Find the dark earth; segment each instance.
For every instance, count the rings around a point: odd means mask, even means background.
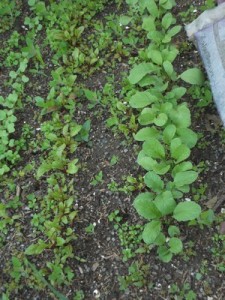
[[[148,266],[145,276],[145,283],[143,287],[130,286],[126,291],[120,290],[118,276],[126,276],[133,259],[126,262],[122,261],[121,247],[118,234],[108,216],[118,208],[123,223],[136,224],[142,222],[132,207],[132,203],[136,194],[109,190],[108,186],[113,180],[121,186],[125,185],[122,177],[129,175],[135,177],[142,174],[136,163],[137,144],[124,142],[124,136],[117,133],[113,133],[111,129],[107,128],[105,122],[110,113],[99,108],[100,113],[96,114],[84,104],[80,111],[79,120],[91,119],[90,143],[80,146],[77,154],[80,161],[85,166],[85,170],[78,175],[76,179],[77,200],[75,205],[79,210],[79,218],[75,225],[75,230],[79,239],[73,242],[74,252],[85,262],[72,259],[70,263],[76,275],[73,286],[58,289],[69,298],[78,290],[83,290],[86,299],[116,300],[121,299],[147,300],[170,299],[196,299],[186,297],[183,288],[186,284],[195,292],[198,300],[225,300],[225,282],[224,273],[218,270],[218,264],[224,264],[225,253],[221,241],[216,242],[212,239],[219,234],[221,221],[216,222],[209,228],[202,229],[197,226],[182,226],[182,236],[185,247],[182,255],[177,256],[169,263],[163,263],[158,260],[154,249],[148,254],[139,255],[138,260],[141,265]],[[193,195],[202,184],[206,186],[200,200],[203,208],[212,207],[216,214],[222,218],[221,209],[225,208],[225,136],[216,110],[213,103],[203,108],[196,107],[197,101],[187,97],[183,100],[188,102],[192,112],[193,130],[200,135],[198,146],[193,150],[192,161],[197,165],[203,162],[204,167],[198,181],[193,188]],[[13,229],[7,237],[7,243],[0,251],[0,291],[2,283],[11,279],[4,271],[7,260],[14,248],[26,249],[28,243],[29,228],[27,228],[17,245],[14,244],[15,238]],[[202,62],[194,46],[188,43],[188,47],[184,48],[175,65],[176,71],[180,73],[189,67],[198,66]],[[43,193],[46,188],[41,181],[35,182],[33,178],[26,176],[17,182],[22,194],[34,193]],[[54,299],[44,292],[24,288],[14,293],[14,299],[23,300]],[[25,121],[38,129],[38,109],[31,105],[24,110],[19,111],[17,116],[21,125]],[[48,92],[47,82],[41,76],[35,75],[27,92],[31,97],[37,93],[44,97]],[[81,82],[91,89],[102,89],[106,80],[106,72],[104,70]],[[204,1],[178,1],[174,11],[179,23],[184,25],[179,13],[188,10],[191,4],[196,8],[202,5]],[[120,89],[119,74],[130,69],[125,60],[119,64],[114,72]],[[21,24],[27,13],[27,7],[23,4],[23,12],[16,21],[15,28],[22,34]],[[184,30],[176,37],[176,45],[183,45],[187,41]],[[96,186],[89,184],[101,170],[103,174],[103,181]],[[93,234],[87,234],[84,229],[91,223],[96,224]],[[38,153],[30,152],[26,162],[38,159]],[[223,253],[217,257],[211,252],[214,247],[220,248]],[[170,288],[175,283],[181,291],[173,295]],[[113,166],[109,163],[113,155],[118,156],[118,162]],[[9,70],[1,70],[0,78],[2,83]],[[44,54],[45,61],[50,61],[50,55],[47,48]],[[24,211],[24,223],[29,222],[29,215]],[[1,93],[3,94],[8,90],[1,84]],[[45,74],[50,74],[51,64],[45,70]],[[33,259],[38,267],[43,262]],[[1,35],[1,40],[7,37],[7,33]],[[42,88],[32,90],[31,85]],[[193,14],[197,16],[198,12]]]

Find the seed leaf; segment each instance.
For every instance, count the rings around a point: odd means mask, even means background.
[[[170,249],[170,250],[173,254],[177,254],[181,252],[183,249],[183,245],[182,241],[179,238],[173,237],[169,240],[169,244],[168,242]]]

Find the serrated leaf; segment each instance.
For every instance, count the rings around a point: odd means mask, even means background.
[[[197,178],[198,177],[198,173],[194,171],[183,171],[185,172],[180,172],[176,173],[175,177],[174,178],[174,182],[176,186],[177,187],[181,187],[187,185],[189,185],[194,182]]]
[[[176,202],[173,197],[172,193],[170,191],[166,191],[160,194],[155,198],[154,202],[156,206],[163,216],[173,213],[174,210],[176,206]]]
[[[131,84],[135,84],[139,82],[144,76],[151,73],[152,71],[152,64],[150,63],[142,63],[133,67],[133,69],[131,71],[129,77],[128,75],[128,80],[129,80]]]
[[[155,138],[151,138],[143,143],[143,150],[146,155],[151,157],[154,158],[164,158],[165,156],[165,150],[162,144]]]
[[[179,77],[180,78],[184,81],[191,84],[196,85],[202,85],[205,81],[204,75],[202,71],[200,69],[196,68],[192,68],[183,72]]]
[[[196,203],[192,201],[188,201],[190,202],[182,202],[177,205],[174,211],[173,216],[177,221],[188,221],[196,219],[200,215],[201,211],[201,207]]]
[[[144,181],[147,186],[148,187],[154,191],[154,192],[158,193],[162,192],[162,191],[164,187],[164,183],[161,179],[160,176],[155,173],[156,172],[149,171],[144,177]]]
[[[160,211],[157,208],[153,202],[154,195],[152,193],[146,192],[147,193],[142,193],[136,197],[133,204],[139,215],[149,220],[157,218],[159,218],[161,215]]]
[[[49,245],[43,242],[39,244],[32,244],[25,250],[25,254],[28,255],[37,255],[42,253]]]
[[[130,100],[129,103],[132,108],[143,108],[148,105],[156,101],[157,99],[157,97],[146,91],[144,92],[135,92],[137,93],[133,95]]]
[[[154,220],[147,224],[146,224],[142,235],[143,239],[146,244],[150,244],[154,243],[154,242],[160,233],[161,231],[161,225],[160,221]]]
[[[78,160],[79,159],[75,159],[68,164],[67,173],[70,174],[76,174],[78,172],[79,168],[76,164],[77,164]]]
[[[169,249],[173,254],[177,254],[181,252],[182,252],[183,248],[183,244],[181,240],[179,238],[173,237],[169,240],[168,246],[169,244],[170,249]]]

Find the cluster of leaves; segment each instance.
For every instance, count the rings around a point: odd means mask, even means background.
[[[15,20],[20,14],[20,9],[22,4],[21,0],[2,0],[0,3],[0,15],[1,19],[0,28],[0,33],[4,32],[8,30],[12,27]]]
[[[195,68],[187,70],[179,76],[175,72],[173,62],[179,52],[171,42],[172,38],[180,31],[181,26],[175,25],[176,21],[170,11],[175,4],[174,0],[140,1],[126,1],[135,8],[143,17],[142,27],[146,32],[149,46],[139,53],[140,62],[133,67],[128,78],[131,84],[136,86],[136,90],[130,98],[129,104],[132,108],[138,110],[138,122],[142,127],[134,136],[135,140],[143,143],[137,161],[140,166],[147,171],[144,178],[147,191],[138,195],[134,201],[134,206],[139,214],[149,221],[145,226],[142,236],[145,242],[150,245],[156,245],[158,248],[157,252],[160,259],[166,262],[170,261],[173,255],[181,252],[183,248],[182,242],[179,237],[180,231],[178,225],[169,225],[168,234],[165,234],[165,224],[170,216],[176,222],[190,221],[201,217],[201,207],[193,201],[183,201],[185,193],[190,192],[190,185],[197,179],[198,175],[192,163],[189,159],[191,152],[197,141],[197,135],[189,128],[191,124],[191,118],[187,103],[178,101],[186,94],[186,88],[177,86],[176,81],[180,78],[189,83],[201,85],[204,79],[200,70]]]

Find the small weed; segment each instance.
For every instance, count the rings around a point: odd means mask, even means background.
[[[99,185],[97,184],[102,184],[103,180],[103,173],[101,170],[99,173],[95,175],[93,180],[92,180],[90,184],[94,186]]]

